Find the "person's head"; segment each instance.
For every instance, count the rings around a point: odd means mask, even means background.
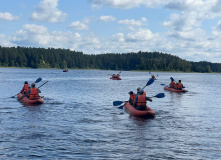
[[[31,86],[33,88],[35,88],[35,83],[32,83]]]
[[[24,84],[28,84],[27,80],[26,82],[25,80]]]
[[[144,90],[142,89],[141,88],[139,92],[142,94],[144,93]]]
[[[137,92],[140,92],[140,89],[142,88],[138,87],[137,90]]]
[[[179,80],[179,83],[181,83],[181,80]]]
[[[129,94],[132,95],[133,93],[133,91],[130,91]]]

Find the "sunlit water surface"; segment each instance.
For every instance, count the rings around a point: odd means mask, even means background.
[[[148,96],[153,96],[159,93],[165,93],[165,98],[153,98],[153,102],[148,102],[148,105],[157,112],[155,119],[142,119],[130,116],[127,112],[113,105],[113,101],[127,101],[129,97],[128,91],[136,91],[136,87],[144,87],[151,75],[147,72],[136,72],[122,71],[121,74],[122,81],[110,80],[110,75],[119,73],[119,71],[75,70],[69,70],[69,72],[62,72],[62,70],[48,69],[10,69],[0,68],[0,123],[1,127],[0,132],[0,159],[151,159],[155,160],[166,159],[188,159],[192,160],[201,159],[221,159],[221,109],[220,102],[221,74],[183,73],[175,73],[157,72],[153,73],[157,79],[154,83],[144,89]],[[25,80],[32,84],[39,76],[43,80],[35,85],[38,87],[46,81],[50,81],[40,88],[45,101],[44,104],[36,106],[26,106],[20,103],[14,98],[10,98],[18,93],[22,87]],[[171,76],[177,81],[181,79],[185,87],[190,92],[184,93],[175,93],[164,90],[162,84],[168,84],[170,81]]]

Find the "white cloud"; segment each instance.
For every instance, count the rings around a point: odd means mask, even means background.
[[[139,6],[142,2],[144,0],[89,0],[89,3],[90,1],[93,5],[94,6],[98,7],[99,6],[110,6],[116,8],[122,8],[127,9],[135,7],[139,7]]]
[[[42,0],[38,6],[36,8],[35,6],[35,11],[32,13],[31,20],[40,21],[45,21],[55,23],[59,22],[63,22],[65,19],[67,15],[67,14],[57,9],[58,4],[58,0]]]
[[[10,13],[8,12],[4,12],[6,13],[0,13],[0,22],[1,20],[14,21],[19,19],[19,17],[18,16],[14,16]]]
[[[74,21],[76,22],[72,22],[69,26],[71,28],[77,30],[87,30],[88,28],[87,22]]]
[[[94,34],[90,34],[87,36],[82,36],[78,33],[57,31],[54,31],[50,33],[46,27],[44,26],[32,24],[25,24],[22,29],[17,31],[11,38],[8,42],[9,43],[23,46],[40,47],[38,46],[48,48],[48,47],[59,48],[68,48],[72,50],[76,50],[80,51],[84,50],[85,53],[90,53],[100,48],[100,40]],[[1,34],[0,36],[0,42],[2,41]]]
[[[100,15],[99,20],[104,22],[115,21],[115,18],[112,16],[101,16]]]
[[[221,31],[221,20],[219,21],[218,21],[217,25],[213,28],[216,30]]]
[[[127,34],[126,39],[128,41],[144,41],[152,39],[154,36],[150,30],[148,29],[140,29],[138,30]]]
[[[12,42],[19,44],[23,43],[27,45],[32,45],[30,46],[37,44],[43,45],[47,44],[48,40],[50,39],[50,35],[48,33],[47,28],[43,26],[39,26],[34,24],[28,24],[24,25],[22,30],[17,31],[12,37]]]
[[[137,21],[133,19],[129,20],[129,19],[122,20],[118,22],[119,24],[130,25],[135,26],[139,26],[146,25],[147,19],[143,17],[142,18],[140,21]]]
[[[11,42],[10,43],[10,38],[2,34],[0,34],[0,42],[1,46],[9,47],[14,46],[16,45],[14,44]]]
[[[112,36],[114,41],[124,42],[125,40],[124,34],[122,33],[118,33]]]

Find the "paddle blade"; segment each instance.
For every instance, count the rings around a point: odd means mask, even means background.
[[[123,107],[124,105],[120,106],[119,105],[118,109],[123,109]]]
[[[42,79],[43,78],[39,78],[34,82],[36,83],[40,82]]]
[[[125,102],[122,101],[115,101],[114,100],[113,105],[116,106],[120,105]]]
[[[164,93],[160,93],[155,96],[154,97],[158,98],[162,98],[166,96],[165,95]]]
[[[165,84],[160,84],[163,86],[165,86]]]
[[[154,81],[154,79],[152,78],[150,78],[146,85],[146,86],[151,85]]]

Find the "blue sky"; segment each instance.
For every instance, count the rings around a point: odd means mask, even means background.
[[[6,47],[19,46],[29,47],[56,48],[62,48],[79,51],[83,51],[84,54],[122,53],[144,51],[157,51],[171,54],[190,61],[205,61],[221,63],[221,1],[217,0],[145,0],[6,0],[0,0],[0,46]]]

